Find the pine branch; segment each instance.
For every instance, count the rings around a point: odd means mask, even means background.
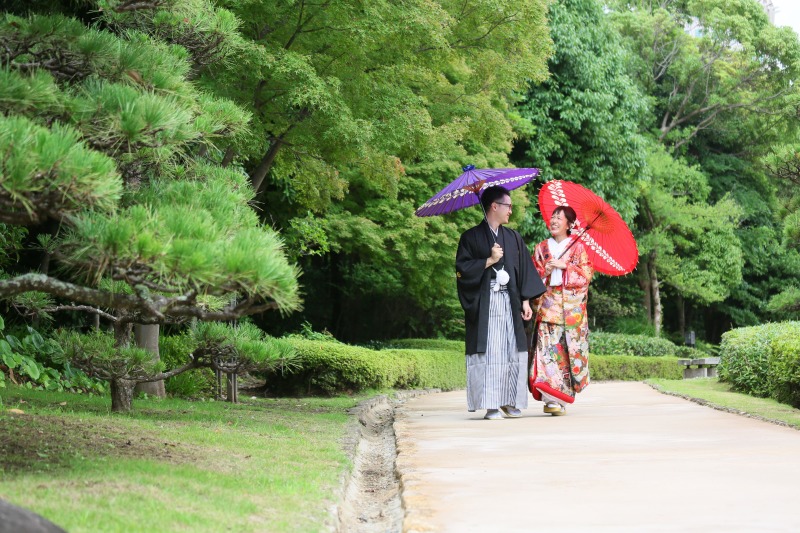
[[[203,321],[227,321],[236,319],[245,316],[278,309],[278,304],[275,302],[268,302],[259,304],[257,299],[250,298],[235,306],[230,306],[218,311],[206,310],[196,306],[192,306],[176,307],[169,310],[169,315],[176,317],[197,318]]]
[[[161,6],[164,2],[164,0],[126,0],[112,9],[118,13],[138,11],[141,10],[154,10]]]
[[[112,322],[116,322],[120,319],[117,317],[99,309],[91,306],[81,305],[59,305],[57,306],[52,306],[43,308],[42,311],[48,312],[71,311],[82,311],[98,315]]]
[[[43,274],[31,273],[0,281],[0,299],[6,299],[29,291],[40,291],[69,300],[93,305],[99,307],[127,310],[140,309],[140,299],[130,295],[118,294],[82,286],[59,280]]]
[[[89,304],[97,308],[109,308],[119,311],[119,316],[101,315],[119,324],[135,323],[144,324],[159,324],[183,318],[197,318],[204,321],[225,321],[234,320],[245,316],[279,308],[277,302],[262,302],[257,298],[248,298],[238,304],[229,306],[220,310],[208,310],[198,305],[195,300],[197,294],[193,291],[176,298],[166,298],[160,295],[150,298],[109,292],[66,282],[41,274],[31,273],[0,281],[0,299],[7,299],[26,292],[39,291],[71,301]],[[99,314],[97,309],[87,307],[80,309]],[[53,310],[65,310],[68,306]]]
[[[134,380],[140,383],[159,381],[168,379],[191,369],[204,367],[209,365],[201,363],[192,356],[192,360],[184,365],[166,372],[162,372],[158,374],[144,378],[145,379],[139,378]]]

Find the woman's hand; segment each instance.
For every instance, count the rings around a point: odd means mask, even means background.
[[[532,310],[530,306],[529,300],[523,300],[522,303],[522,318],[526,321],[531,319],[533,314]]]
[[[562,269],[566,269],[567,265],[566,261],[562,260],[552,259],[546,263],[545,268],[547,274],[549,275],[555,268]]]

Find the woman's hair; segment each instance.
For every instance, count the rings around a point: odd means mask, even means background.
[[[571,227],[577,218],[576,212],[569,206],[557,206],[554,210],[551,216],[553,216],[560,212],[562,212],[567,220],[568,224],[567,235],[571,235]]]
[[[506,195],[510,196],[510,192],[505,188],[501,186],[492,186],[485,189],[482,193],[480,199],[484,211],[488,213],[492,203],[502,199]]]

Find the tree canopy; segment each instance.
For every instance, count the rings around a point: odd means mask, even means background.
[[[299,269],[287,260],[280,237],[261,222],[251,205],[254,195],[248,176],[237,167],[221,165],[213,156],[220,141],[249,135],[250,113],[230,100],[211,94],[192,80],[193,64],[188,50],[114,16],[131,7],[128,3],[97,4],[112,14],[105,25],[91,25],[60,13],[21,16],[5,15],[0,23],[0,39],[4,46],[0,76],[0,149],[5,154],[0,182],[1,221],[28,229],[44,256],[32,269],[28,261],[11,266],[8,275],[0,281],[0,298],[9,298],[32,313],[74,310],[97,314],[114,325],[119,357],[124,360],[132,325],[172,323],[194,318],[205,320],[227,320],[273,308],[284,313],[300,309]],[[30,299],[32,290],[43,297]]]
[[[266,331],[279,335],[306,322],[350,342],[409,336],[461,336],[464,322],[455,295],[452,260],[459,233],[481,219],[477,209],[420,220],[413,210],[461,173],[461,167],[539,167],[544,178],[576,181],[599,193],[623,215],[639,241],[640,265],[634,276],[593,281],[596,328],[616,328],[616,320],[638,320],[678,337],[689,326],[714,342],[725,329],[797,311],[800,221],[797,111],[800,44],[791,29],[772,27],[757,0],[620,1],[578,0],[498,0],[378,2],[285,0],[52,0],[38,3],[10,2],[0,28],[5,51],[0,72],[0,147],[5,155],[0,180],[1,267],[0,295],[24,313],[89,312],[116,326],[119,346],[125,345],[130,324],[172,324],[179,328],[191,319],[225,320],[249,314]],[[512,222],[532,244],[544,236],[533,184],[512,193],[515,208]]]

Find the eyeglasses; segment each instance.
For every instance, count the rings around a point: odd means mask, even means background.
[[[510,210],[511,208],[512,210],[513,204],[509,203],[495,202],[496,203],[499,205],[507,206]]]

